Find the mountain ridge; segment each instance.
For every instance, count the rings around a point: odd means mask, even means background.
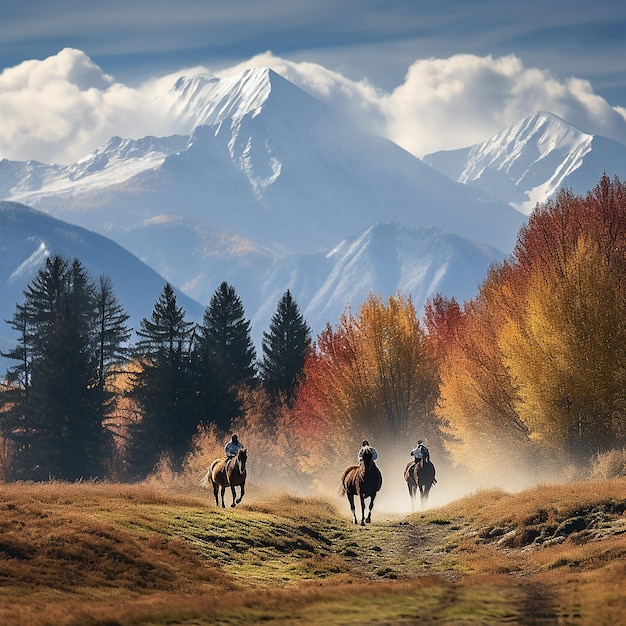
[[[78,258],[94,280],[103,274],[111,278],[117,296],[130,314],[129,326],[138,330],[141,318],[150,318],[153,306],[167,281],[155,271],[122,247],[103,236],[60,220],[30,207],[12,202],[0,201],[0,247],[3,253],[0,258],[0,286],[2,297],[0,304],[0,317],[4,320],[10,319],[15,311],[15,305],[23,301],[23,291],[43,266],[47,257],[57,255],[72,259]],[[199,321],[205,308],[174,286],[179,303],[187,312],[190,318]],[[15,338],[7,323],[0,330],[0,349],[5,351]]]
[[[479,189],[515,207],[522,213],[529,214],[537,204],[552,198],[560,188],[570,188],[574,193],[581,194],[594,187],[604,173],[623,175],[626,171],[626,146],[612,139],[587,133],[554,114],[547,111],[539,111],[480,143],[456,150],[435,152],[424,156],[424,161],[452,179]],[[614,171],[607,172],[607,164],[612,164]]]
[[[446,230],[462,229],[458,234],[508,251],[524,218],[512,208],[450,180],[390,141],[352,126],[348,120],[271,70],[242,72],[236,79],[213,81],[209,93],[219,92],[219,101],[205,103],[206,90],[194,89],[192,107],[189,94],[183,105],[214,125],[196,124],[188,136],[135,140],[115,140],[72,165],[39,167],[34,177],[31,167],[15,165],[4,162],[0,170],[0,189],[5,189],[5,197],[48,212],[60,218],[116,238],[119,231],[149,217],[172,212],[185,213],[277,249],[307,251],[334,246],[339,238],[347,237],[378,222],[391,221],[413,225],[432,225]],[[119,150],[123,145],[126,157],[121,160]]]
[[[315,336],[327,323],[335,324],[348,306],[355,311],[371,292],[386,298],[400,291],[412,297],[419,313],[426,299],[438,292],[462,301],[474,297],[491,264],[509,254],[527,217],[508,204],[468,185],[454,181],[388,140],[354,127],[348,120],[271,70],[250,70],[232,78],[180,77],[163,95],[189,132],[163,137],[149,135],[139,139],[112,137],[107,143],[75,163],[64,166],[0,161],[0,193],[12,201],[18,200],[50,215],[104,236],[126,249],[193,300],[196,310],[207,304],[222,280],[234,286],[253,325],[253,339],[257,347],[284,290],[291,289]],[[525,130],[530,138],[539,119]],[[143,305],[149,314],[155,298]]]
[[[431,227],[410,227],[389,223],[373,225],[365,231],[341,241],[333,250],[302,254],[292,253],[281,256],[228,232],[200,230],[198,236],[207,238],[207,252],[216,258],[198,263],[198,271],[209,275],[203,277],[211,286],[199,298],[191,299],[177,288],[177,297],[191,321],[200,321],[204,308],[221,282],[226,281],[236,289],[252,327],[252,338],[260,355],[262,332],[267,330],[277,305],[285,290],[290,289],[315,338],[327,324],[335,325],[346,308],[356,309],[371,292],[386,297],[401,291],[412,298],[419,314],[426,298],[437,292],[464,300],[473,297],[490,264],[502,258],[501,252]],[[120,302],[131,315],[130,325],[137,330],[141,318],[149,316],[167,279],[107,238],[64,222],[37,210],[13,202],[0,202],[0,246],[4,252],[0,266],[0,315],[10,320],[17,303],[23,300],[23,291],[48,256],[56,254],[80,260],[95,280],[102,273],[111,277]],[[15,337],[6,324],[0,331],[0,349],[6,350]],[[164,249],[171,234],[171,224],[166,224],[161,234]],[[181,218],[178,224],[189,238],[187,229],[199,226]],[[190,250],[184,261],[193,262],[194,251]],[[186,285],[186,292],[193,292],[194,285]]]

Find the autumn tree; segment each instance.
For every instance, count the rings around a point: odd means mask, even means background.
[[[582,197],[563,191],[552,201],[537,209],[522,233],[515,251],[520,270],[525,274],[525,306],[506,323],[500,341],[507,354],[506,363],[519,393],[516,409],[521,419],[528,425],[533,439],[545,445],[557,446],[574,458],[588,459],[593,453],[608,450],[624,439],[624,381],[626,361],[626,285],[624,275],[626,260],[626,186],[617,179],[611,180],[605,175],[594,190]]]
[[[480,296],[460,307],[454,300],[435,298],[426,302],[424,320],[437,355],[437,363],[440,379],[439,396],[436,411],[443,423],[446,435],[446,448],[451,452],[455,462],[468,468],[476,475],[501,473],[502,460],[507,459],[507,466],[524,466],[528,442],[528,429],[519,419],[514,407],[515,393],[510,375],[504,366],[503,355],[497,340],[504,316],[502,309],[504,295],[500,288],[503,274],[508,270],[504,267],[492,268],[483,284]]]
[[[603,176],[599,184],[585,196],[577,196],[564,189],[553,199],[537,207],[520,233],[512,257],[491,269],[477,297],[447,317],[445,309],[426,308],[439,356],[442,382],[439,407],[459,445],[467,450],[459,457],[467,462],[472,448],[495,460],[504,456],[503,450],[534,452],[533,461],[561,453],[586,465],[594,454],[625,444],[626,432],[624,387],[626,355],[626,288],[626,187],[618,180]]]
[[[349,310],[343,314],[336,328],[327,327],[317,340],[314,353],[307,359],[303,386],[299,392],[295,409],[303,439],[321,442],[313,454],[320,456],[322,446],[339,457],[354,456],[355,447],[364,436],[381,446],[394,449],[420,438],[428,440],[434,451],[442,449],[439,424],[434,412],[438,378],[433,350],[410,299],[399,294],[383,302],[381,297],[370,295],[355,316]]]

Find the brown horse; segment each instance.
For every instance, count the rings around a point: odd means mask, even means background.
[[[343,495],[347,495],[349,501],[355,524],[358,524],[355,508],[355,503],[354,499],[357,494],[360,498],[361,506],[361,526],[371,522],[371,513],[377,492],[381,489],[382,483],[382,475],[372,458],[372,453],[370,447],[365,447],[363,451],[363,460],[359,466],[350,466],[344,472],[341,479]],[[365,518],[365,501],[366,497],[370,499],[367,518]]]
[[[412,508],[414,511],[416,494],[419,490],[420,496],[420,503],[423,508],[426,504],[430,489],[437,482],[435,476],[435,468],[431,461],[421,460],[417,463],[410,461],[405,468],[404,475],[408,488],[411,499]]]
[[[218,497],[218,492],[221,487],[221,505],[225,509],[224,497],[226,488],[230,486],[233,500],[231,507],[235,507],[243,498],[245,489],[247,454],[247,449],[245,448],[239,450],[235,457],[217,459],[212,462],[207,472],[200,482],[201,485],[206,486],[209,482],[212,484],[217,507],[220,505]],[[235,486],[240,486],[240,497],[236,498]]]

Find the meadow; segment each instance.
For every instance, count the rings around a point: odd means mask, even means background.
[[[194,485],[154,481],[132,485],[112,483],[0,483],[0,623],[9,626],[91,626],[247,624],[562,624],[585,625],[626,623],[626,478],[544,485],[512,493],[496,489],[480,490],[446,504],[411,513],[375,512],[371,526],[353,526],[346,501],[333,497],[300,496],[284,492],[266,492],[252,484],[242,504],[236,508],[216,509],[212,494]]]

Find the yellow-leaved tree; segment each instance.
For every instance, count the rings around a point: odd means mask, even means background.
[[[532,451],[534,461],[561,455],[588,467],[593,455],[626,445],[626,210],[626,185],[604,175],[598,185],[584,197],[562,189],[553,200],[537,207],[521,231],[511,259],[491,269],[476,298],[460,307],[427,306],[427,327],[437,348],[441,379],[439,410],[455,439],[450,446],[457,460],[471,465],[470,449],[476,445],[482,456],[490,455],[492,467],[516,454]]]

